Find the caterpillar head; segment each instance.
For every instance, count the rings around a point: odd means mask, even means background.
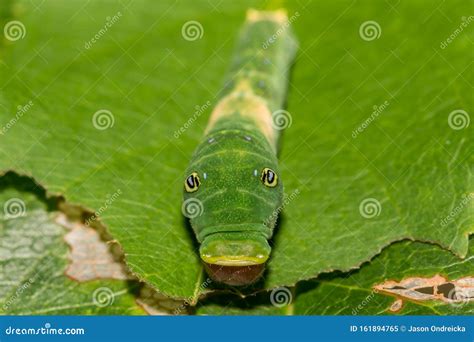
[[[255,133],[251,135],[238,132],[227,131],[214,134],[197,148],[184,180],[184,194],[183,213],[188,217],[200,243],[200,255],[210,276],[215,280],[232,285],[244,285],[256,281],[264,271],[264,266],[270,255],[271,250],[268,240],[271,236],[281,204],[283,190],[279,175],[276,158],[264,137]]]

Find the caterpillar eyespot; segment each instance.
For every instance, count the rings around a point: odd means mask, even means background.
[[[193,192],[197,191],[201,183],[198,175],[196,172],[194,172],[189,176],[187,177],[184,184],[186,192],[190,193]]]
[[[274,171],[272,169],[268,168],[265,168],[262,170],[261,179],[263,183],[263,184],[269,187],[276,187],[278,183],[278,177]]]

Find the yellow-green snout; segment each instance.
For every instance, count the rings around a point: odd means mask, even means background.
[[[269,257],[271,250],[266,238],[262,234],[251,232],[228,232],[226,233],[215,233],[206,237],[202,243],[200,249],[200,255],[202,260],[209,264],[228,266],[248,266],[262,264],[266,262]]]

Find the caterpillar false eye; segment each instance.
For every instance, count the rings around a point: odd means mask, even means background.
[[[186,192],[190,193],[193,192],[197,191],[200,185],[200,180],[198,174],[195,172],[194,172],[189,176],[187,177],[184,184]]]
[[[273,187],[277,186],[278,182],[278,177],[274,171],[272,169],[268,168],[265,168],[262,170],[261,179],[263,183],[263,184],[269,187]]]

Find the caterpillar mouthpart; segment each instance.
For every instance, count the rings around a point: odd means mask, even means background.
[[[226,233],[216,233],[209,236],[202,243],[200,249],[200,255],[205,265],[207,272],[212,279],[218,282],[236,286],[247,285],[257,281],[262,274],[265,268],[265,263],[269,257],[271,249],[266,239],[262,234],[254,232],[228,232]]]
[[[261,278],[265,269],[265,264],[261,264],[248,266],[226,266],[211,264],[204,263],[205,268],[207,273],[211,279],[217,282],[232,286],[244,286],[249,285],[254,283]]]
[[[250,232],[231,232],[229,233],[215,233],[205,238],[200,247],[200,255],[202,260],[207,263],[225,266],[247,266],[265,263],[269,257],[271,249],[265,237],[258,233]]]

